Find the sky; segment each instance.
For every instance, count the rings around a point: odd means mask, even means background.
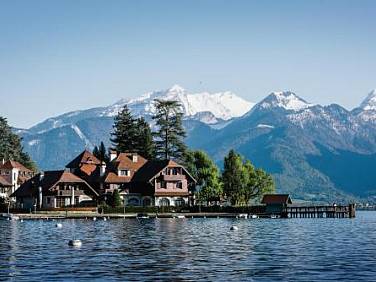
[[[27,128],[49,117],[74,110],[109,105],[120,99],[137,97],[146,92],[168,88],[175,84],[179,84],[190,92],[208,91],[213,92],[229,90],[252,102],[258,102],[273,91],[293,91],[309,102],[324,104],[338,103],[349,109],[356,107],[376,85],[376,1],[349,1],[343,0],[317,1],[252,1],[190,0],[182,1],[70,0],[51,1],[47,0],[0,0],[0,116],[6,117],[11,126]]]

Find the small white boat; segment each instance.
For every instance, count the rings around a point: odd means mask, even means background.
[[[139,213],[141,214],[137,214],[137,218],[140,219],[149,219],[150,218],[148,214],[147,214]]]
[[[233,226],[229,229],[232,231],[237,231],[238,229],[238,227],[237,226]]]
[[[82,241],[77,239],[73,239],[75,240],[70,240],[68,243],[68,245],[74,247],[78,247],[78,248],[82,246]]]
[[[271,220],[272,219],[276,219],[281,217],[279,215],[275,215],[274,214],[270,215]]]
[[[246,218],[248,218],[248,214],[239,214],[238,218],[248,219]]]
[[[250,218],[254,219],[258,219],[259,217],[259,216],[254,214],[250,216],[252,217]]]
[[[12,214],[4,213],[5,214],[1,214],[0,219],[11,221],[15,221],[20,220],[20,217],[18,216],[16,216]]]
[[[186,217],[183,215],[179,215],[175,217],[179,219],[184,219]]]

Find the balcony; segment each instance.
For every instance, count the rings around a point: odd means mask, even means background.
[[[163,180],[166,181],[181,181],[185,180],[185,176],[183,175],[163,175]]]

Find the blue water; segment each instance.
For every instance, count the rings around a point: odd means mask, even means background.
[[[57,229],[54,221],[32,221],[16,222],[0,221],[0,280],[21,281],[98,281],[106,280],[133,281],[271,281],[325,281],[329,280],[368,281],[376,281],[376,212],[357,212],[356,219],[227,219],[119,219],[106,221],[70,220],[62,220],[63,228]],[[68,241],[74,237],[81,239],[84,245],[77,249],[68,246]],[[232,225],[238,226],[238,231],[229,231]]]

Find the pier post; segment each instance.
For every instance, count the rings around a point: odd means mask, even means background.
[[[351,218],[355,218],[355,204],[350,204],[349,207],[349,217]]]

